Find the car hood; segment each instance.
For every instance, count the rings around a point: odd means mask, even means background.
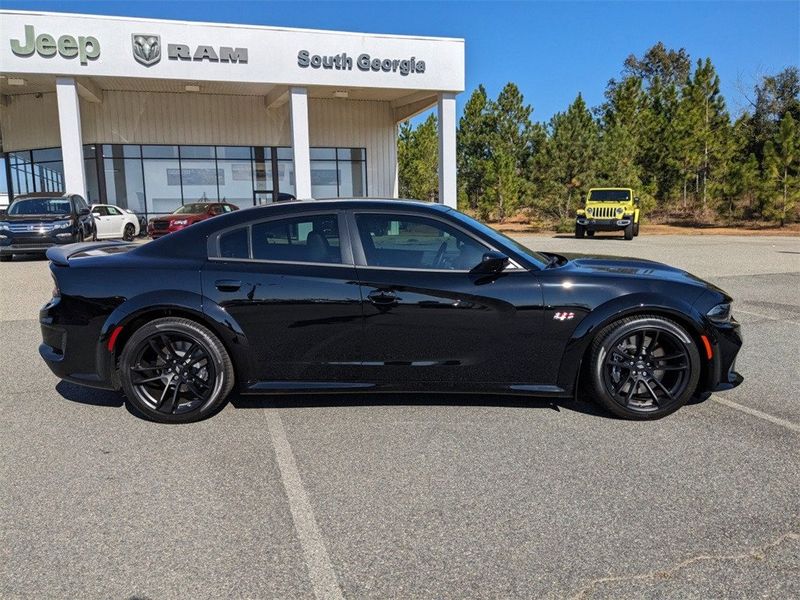
[[[638,258],[568,253],[563,253],[558,255],[568,259],[567,263],[560,268],[578,272],[598,274],[603,273],[620,276],[628,276],[634,278],[648,278],[677,281],[695,285],[719,289],[715,286],[684,270],[658,262]]]
[[[53,215],[49,214],[35,215],[10,215],[8,214],[0,217],[0,221],[19,223],[46,223],[64,220],[73,218],[73,215],[68,214],[62,215]]]
[[[186,214],[182,214],[178,215],[174,214],[150,218],[152,222],[170,222],[176,220],[185,220],[194,221],[201,220],[205,216],[201,214],[195,214],[190,213]]]

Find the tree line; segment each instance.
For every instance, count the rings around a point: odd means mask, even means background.
[[[608,81],[603,104],[589,108],[580,93],[564,112],[556,114],[547,122],[536,122],[517,85],[509,82],[493,100],[481,84],[474,90],[465,106],[457,129],[458,205],[483,219],[500,222],[524,210],[531,219],[567,224],[590,187],[605,186],[632,187],[641,199],[645,214],[670,215],[682,219],[738,221],[755,220],[782,224],[800,220],[800,72],[793,66],[761,79],[747,98],[750,107],[733,120],[721,93],[719,78],[710,59],[693,62],[685,49],[671,50],[659,42],[640,57],[632,55],[625,60],[620,78]],[[408,121],[400,125],[398,146],[400,196],[433,200],[437,198],[437,126],[435,114],[414,128]]]

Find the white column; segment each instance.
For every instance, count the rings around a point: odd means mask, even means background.
[[[75,79],[66,77],[58,77],[56,81],[57,103],[64,174],[65,192],[81,195],[85,199],[86,197],[86,180],[84,166],[79,98]]]
[[[439,93],[438,98],[438,134],[439,138],[438,161],[439,187],[439,202],[453,208],[457,206],[456,155],[456,108],[455,93]]]
[[[292,87],[289,91],[291,134],[295,176],[295,194],[298,199],[306,199],[311,198],[310,156],[309,141],[308,100],[306,88]]]

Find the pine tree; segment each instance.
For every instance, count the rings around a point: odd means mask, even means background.
[[[555,209],[557,216],[563,220],[571,216],[573,203],[576,196],[588,190],[594,182],[598,135],[597,126],[582,97],[580,93],[565,113],[558,113],[550,121],[550,139],[545,148],[545,157],[547,168],[548,187],[555,190],[557,194]]]
[[[787,216],[791,216],[798,197],[798,179],[800,168],[800,140],[797,126],[792,114],[787,112],[781,120],[778,131],[772,140],[767,141],[764,151],[765,157],[765,170],[771,183],[772,195],[778,199],[772,211],[783,227],[787,220]]]
[[[436,201],[438,197],[438,146],[437,123],[436,116],[432,114],[416,128],[412,128],[408,121],[401,124],[398,141],[398,177],[401,197],[432,201]]]
[[[485,182],[489,149],[490,124],[488,115],[489,103],[484,86],[480,84],[470,97],[464,108],[457,132],[457,156],[459,195],[463,205],[473,210],[477,209],[481,198],[485,192]]]

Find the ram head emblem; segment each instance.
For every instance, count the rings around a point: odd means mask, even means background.
[[[160,36],[148,34],[132,34],[132,49],[134,58],[140,63],[145,66],[151,66],[158,63],[161,57],[161,49]]]

